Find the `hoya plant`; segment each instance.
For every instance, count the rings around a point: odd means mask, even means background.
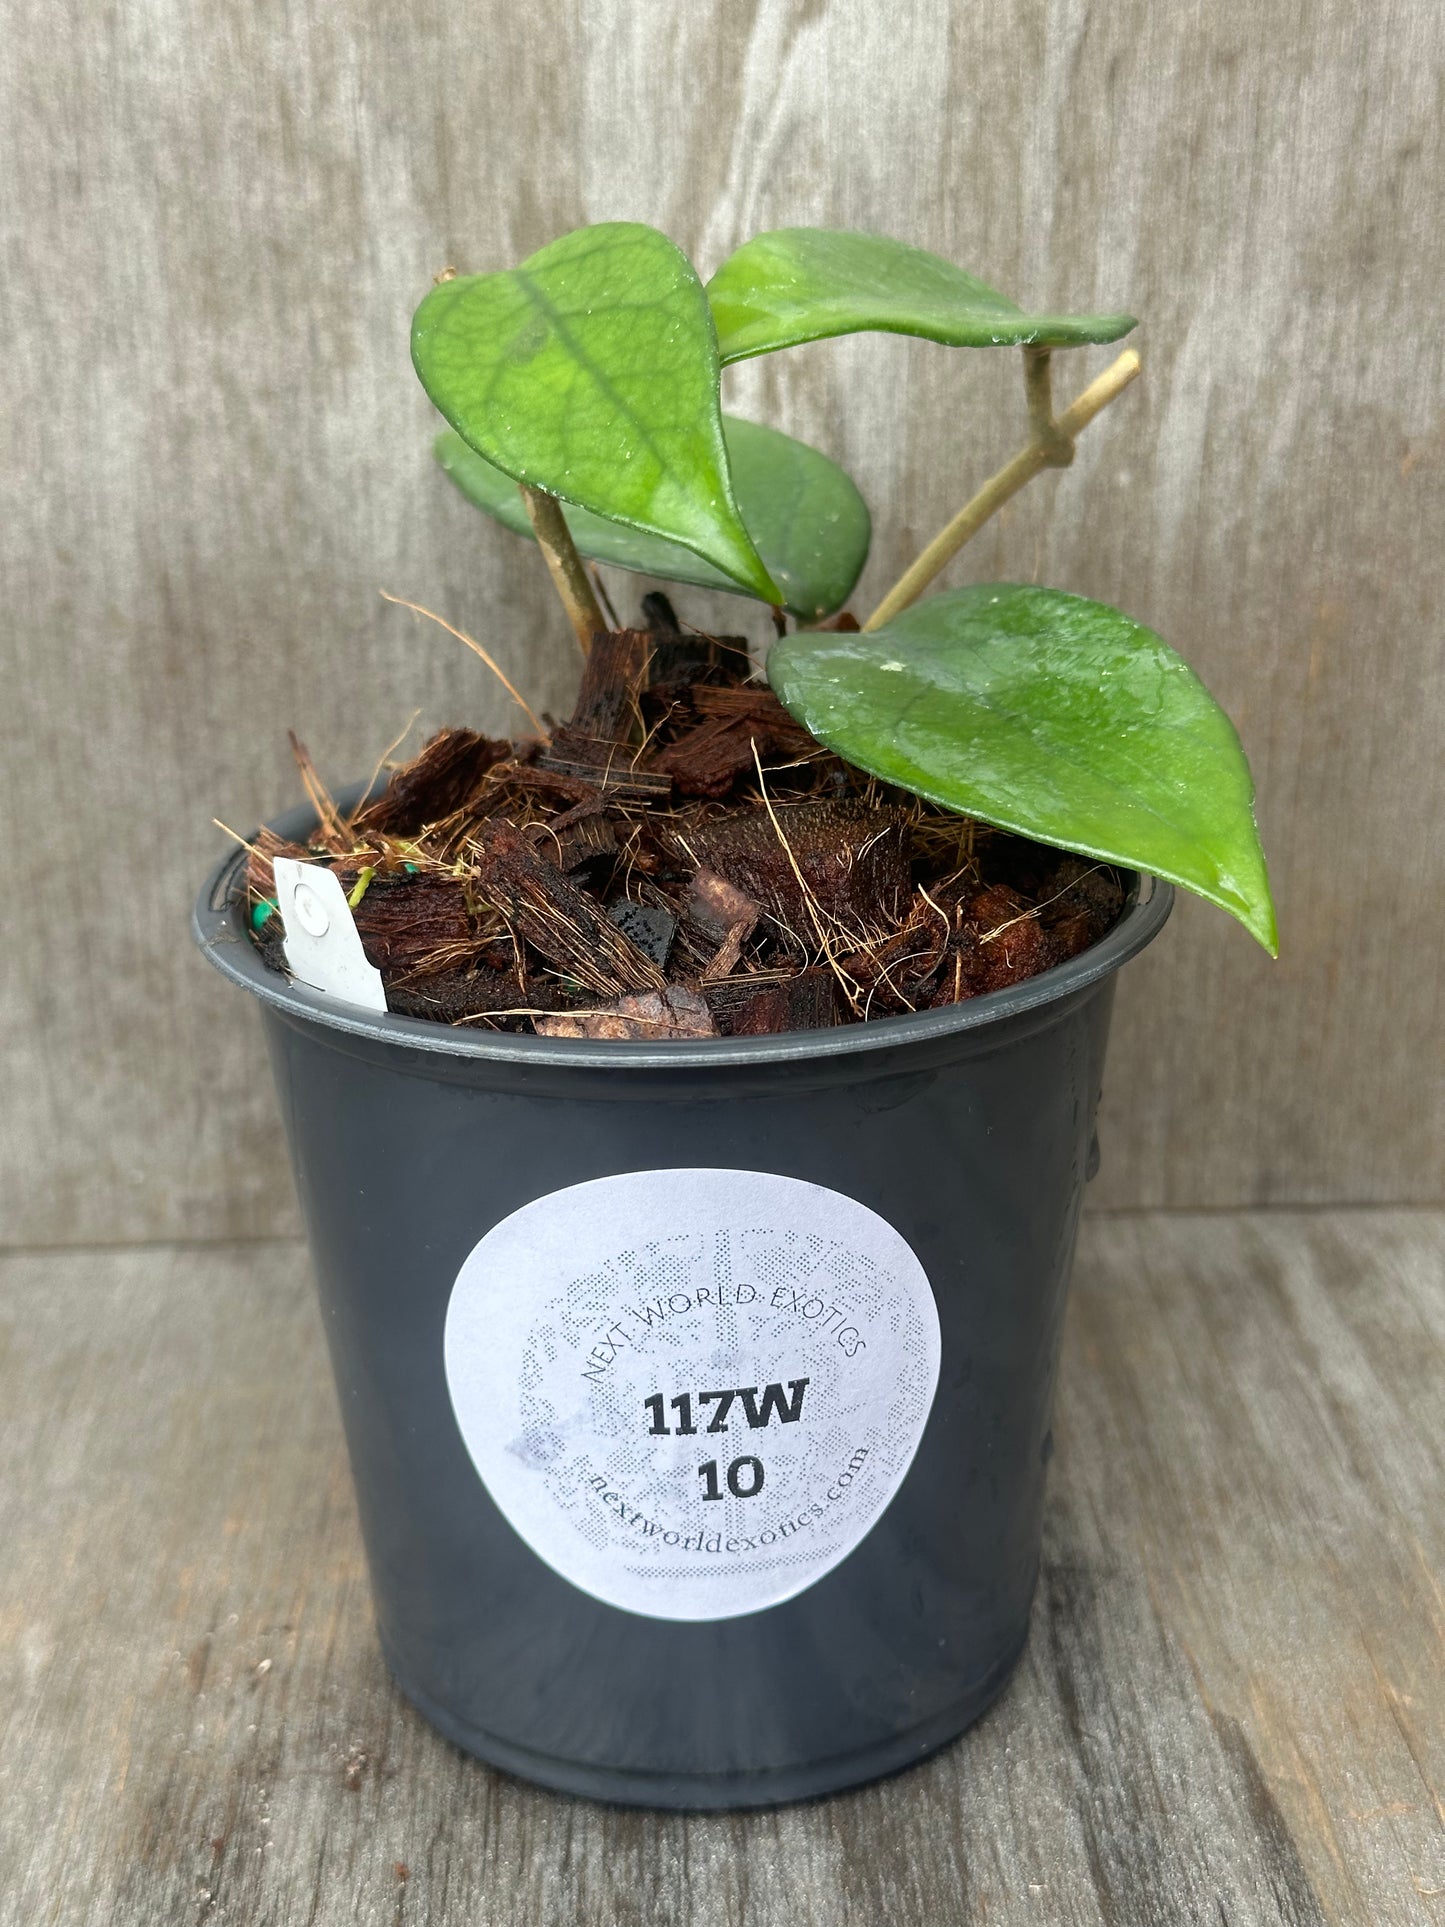
[[[746,242],[704,284],[682,251],[653,227],[617,221],[570,232],[509,271],[442,278],[416,310],[411,351],[424,388],[450,426],[435,445],[440,465],[474,505],[539,545],[584,652],[607,627],[582,558],[689,584],[730,590],[772,606],[780,633],[767,658],[767,677],[784,706],[815,738],[857,768],[941,806],[1053,847],[1156,874],[1219,904],[1275,955],[1276,926],[1246,760],[1232,724],[1193,671],[1157,634],[1111,607],[1056,589],[1003,582],[925,593],[968,538],[1037,473],[1072,461],[1076,437],[1139,371],[1129,350],[1056,415],[1051,370],[1058,350],[1119,340],[1135,326],[1132,316],[1031,313],[942,258],[884,237],[806,228],[777,229]],[[722,413],[721,372],[730,363],[861,330],[915,335],[947,346],[1021,349],[1030,436],[1021,452],[962,506],[860,626],[840,618],[869,552],[870,514],[856,485],[830,458],[771,427]]]

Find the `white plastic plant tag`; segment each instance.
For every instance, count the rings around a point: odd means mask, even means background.
[[[284,953],[291,972],[299,982],[348,1003],[377,1012],[387,1011],[381,972],[369,963],[339,879],[322,865],[279,857],[274,859],[278,909],[284,926]]]
[[[932,1407],[940,1368],[940,1327],[932,1290],[917,1257],[896,1230],[860,1202],[812,1183],[753,1170],[679,1169],[624,1173],[540,1197],[492,1228],[462,1264],[450,1301],[444,1339],[446,1376],[461,1435],[491,1497],[528,1547],[571,1583],[609,1605],[664,1620],[719,1620],[757,1611],[797,1596],[841,1563],[875,1526],[905,1479]]]

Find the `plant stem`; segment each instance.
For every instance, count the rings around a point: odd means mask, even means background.
[[[1050,349],[1025,347],[1023,351],[1025,387],[1032,438],[1048,451],[1048,465],[1062,467],[1071,465],[1074,455],[1073,441],[1060,427],[1053,414]]]
[[[1139,375],[1141,364],[1137,351],[1130,349],[1125,351],[1081,392],[1058,419],[1058,426],[1072,440]]]
[[[1049,372],[1045,356],[1025,363],[1034,439],[980,489],[913,562],[864,623],[864,631],[876,630],[917,600],[958,551],[1008,501],[1046,467],[1059,464],[1059,451],[1066,445],[1071,459],[1074,439],[1140,372],[1140,360],[1135,350],[1126,350],[1074,400],[1053,425],[1055,433],[1041,438],[1035,408],[1040,402],[1051,410],[1046,394]]]
[[[574,544],[557,497],[524,483],[518,485],[525,508],[555,586],[565,608],[584,658],[589,654],[593,636],[609,628]]]

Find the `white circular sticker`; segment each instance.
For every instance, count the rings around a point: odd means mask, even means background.
[[[529,1203],[486,1233],[460,1268],[445,1323],[445,1370],[459,1429],[483,1482],[508,1522],[540,1558],[582,1591],[623,1610],[670,1620],[713,1620],[754,1612],[796,1596],[842,1562],[880,1518],[908,1471],[933,1403],[941,1361],[938,1313],[926,1274],[904,1239],[873,1210],[830,1189],[780,1175],[736,1170],[680,1169],[624,1174],[577,1185]]]

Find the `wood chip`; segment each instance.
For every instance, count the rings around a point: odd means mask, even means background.
[[[671,796],[672,779],[664,773],[638,767],[642,732],[640,699],[653,649],[653,636],[645,628],[610,631],[596,637],[586,663],[576,705],[568,722],[557,729],[537,759],[539,768],[568,776],[585,778],[611,794],[637,801],[662,800]]]
[[[701,717],[751,724],[766,734],[775,747],[796,755],[818,754],[820,745],[791,715],[767,685],[697,685],[689,693],[693,706]]]
[[[861,997],[872,1016],[895,1014],[916,1008],[922,991],[931,983],[943,960],[953,926],[950,910],[918,891],[906,920],[884,939],[837,960],[840,972],[859,987]]]
[[[572,804],[588,804],[605,807],[601,790],[593,775],[567,774],[533,761],[515,760],[494,766],[488,774],[489,787],[500,793],[508,789],[527,791],[566,800]]]
[[[642,802],[668,800],[672,794],[672,777],[665,772],[640,766],[638,751],[628,745],[582,734],[566,726],[555,731],[550,748],[537,759],[538,772],[549,772],[588,783],[612,798]]]
[[[591,862],[607,862],[616,858],[618,851],[616,834],[610,819],[606,815],[590,814],[562,830],[555,823],[547,828],[556,839],[558,867],[569,873]]]
[[[890,927],[896,921],[910,893],[908,828],[902,810],[856,802],[806,801],[714,819],[673,833],[678,847],[759,902],[770,915],[797,933],[810,929],[809,897],[820,912],[860,931]]]
[[[529,994],[535,999],[541,986],[525,994],[515,973],[475,970],[431,979],[388,981],[386,991],[388,1007],[394,1013],[453,1024],[515,1008]],[[556,992],[541,991],[543,998]]]
[[[564,732],[614,745],[636,742],[640,733],[639,700],[653,650],[653,637],[647,629],[622,629],[597,635],[585,663],[576,704]]]
[[[373,877],[352,912],[368,960],[381,969],[417,970],[462,965],[497,932],[495,923],[490,930],[472,914],[462,879],[434,871]],[[350,866],[333,866],[347,888]]]
[[[705,865],[696,872],[690,884],[685,906],[687,918],[702,934],[715,942],[725,941],[735,928],[742,926],[744,938],[751,933],[761,914],[760,907],[752,898]]]
[[[767,729],[747,719],[712,717],[685,733],[650,759],[650,769],[668,776],[680,795],[719,800],[729,794],[739,776],[760,756],[770,753],[773,741]]]
[[[747,643],[744,637],[719,638],[680,627],[667,596],[654,591],[643,598],[642,606],[648,625],[652,648],[648,679],[649,689],[670,696],[682,694],[690,685],[719,674],[725,647],[734,661],[747,659]]]
[[[719,981],[729,977],[740,961],[743,946],[752,928],[752,922],[744,920],[737,923],[730,929],[713,957],[703,970],[701,981],[705,984]]]
[[[574,1038],[654,1040],[702,1038],[718,1035],[708,1004],[700,994],[680,985],[666,991],[621,997],[614,1005],[535,1018],[534,1027],[539,1035]]]
[[[545,958],[596,994],[611,996],[642,989],[664,990],[663,972],[608,918],[604,905],[540,857],[516,828],[503,820],[486,824],[468,848],[476,863],[474,886],[477,895],[494,906],[523,938]]]
[[[350,828],[361,836],[369,833],[409,839],[427,826],[443,821],[474,801],[490,768],[511,758],[511,745],[465,729],[445,729],[431,737],[416,758],[393,771],[383,794],[353,814]]]
[[[836,979],[826,967],[813,967],[784,979],[733,978],[704,984],[704,994],[720,1034],[728,1036],[757,1035],[831,1027],[836,1022]]]

